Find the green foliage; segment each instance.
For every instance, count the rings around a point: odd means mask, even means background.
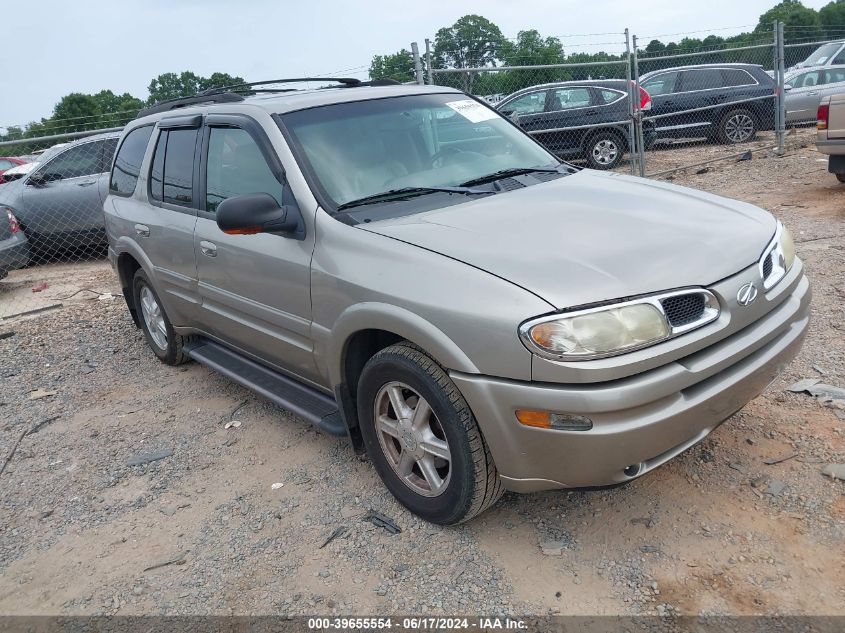
[[[369,75],[370,79],[392,79],[401,82],[411,82],[415,80],[413,56],[411,52],[403,48],[398,53],[383,55],[375,55],[372,60],[369,71]]]
[[[773,22],[777,20],[784,23],[785,41],[807,41],[821,39],[824,34],[821,21],[818,12],[811,8],[805,7],[800,0],[784,0],[761,15],[755,31],[760,32],[771,31]]]
[[[845,0],[836,0],[819,9],[819,18],[826,38],[838,38],[845,37]]]
[[[435,36],[433,51],[433,63],[436,68],[471,68],[495,66],[502,57],[506,41],[499,27],[480,15],[467,15],[460,18],[450,27],[444,27],[438,30]],[[474,79],[472,73],[458,75],[462,78],[464,90],[471,91]]]
[[[209,77],[202,77],[190,71],[184,71],[179,74],[173,73],[164,73],[153,79],[148,86],[149,97],[146,104],[151,105],[163,101],[195,95],[204,90],[211,88],[244,83],[242,78],[223,73],[215,72]]]

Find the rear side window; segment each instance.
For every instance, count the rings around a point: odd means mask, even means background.
[[[746,71],[739,69],[723,69],[722,72],[724,79],[724,85],[733,87],[738,86],[753,85],[757,83],[755,79]]]
[[[628,94],[619,91],[607,89],[599,89],[599,93],[601,96],[601,101],[605,104],[609,104],[621,99]]]
[[[110,179],[110,191],[117,194],[130,195],[134,192],[139,176],[140,168],[152,131],[152,126],[144,126],[132,130],[125,138],[117,154]]]
[[[845,81],[845,69],[828,69],[826,73],[825,83],[837,83]]]
[[[723,79],[720,69],[697,69],[693,70],[683,71],[681,79],[681,91],[685,92],[718,88],[723,86]]]
[[[194,159],[198,129],[173,129],[168,131],[163,174],[163,202],[188,207],[193,207],[193,185]]]
[[[211,128],[208,147],[206,198],[206,211],[214,213],[221,202],[229,197],[253,193],[267,193],[274,197],[279,205],[283,205],[283,186],[276,178],[256,142],[245,130],[237,128]]]

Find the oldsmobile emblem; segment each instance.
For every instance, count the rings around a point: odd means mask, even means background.
[[[759,292],[753,282],[745,283],[738,291],[737,296],[737,302],[742,306],[747,306],[754,302]]]

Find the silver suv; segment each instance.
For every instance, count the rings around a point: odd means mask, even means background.
[[[110,251],[130,312],[159,359],[172,366],[190,359],[206,364],[367,453],[386,486],[408,509],[434,523],[452,524],[467,520],[495,503],[505,489],[521,492],[622,483],[642,475],[691,447],[762,391],[798,352],[808,325],[810,289],[788,231],[767,212],[750,205],[663,183],[568,166],[483,102],[450,88],[342,80],[335,87],[289,91],[243,87],[161,105],[126,126],[114,163],[105,212]]]

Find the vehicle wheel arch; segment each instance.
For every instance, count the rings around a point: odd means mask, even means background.
[[[138,269],[143,269],[151,279],[155,279],[152,263],[133,242],[120,238],[112,248],[117,252],[116,267],[123,295],[135,325],[140,328],[140,319],[134,301],[133,291],[134,275]]]
[[[460,348],[444,333],[422,317],[405,309],[383,304],[370,304],[351,307],[338,319],[331,331],[328,371],[331,383],[349,431],[351,440],[356,450],[362,450],[363,446],[358,429],[357,402],[357,384],[364,366],[370,358],[383,349],[399,342],[406,342],[429,356],[446,370],[451,369],[469,373],[478,373],[478,369]]]

